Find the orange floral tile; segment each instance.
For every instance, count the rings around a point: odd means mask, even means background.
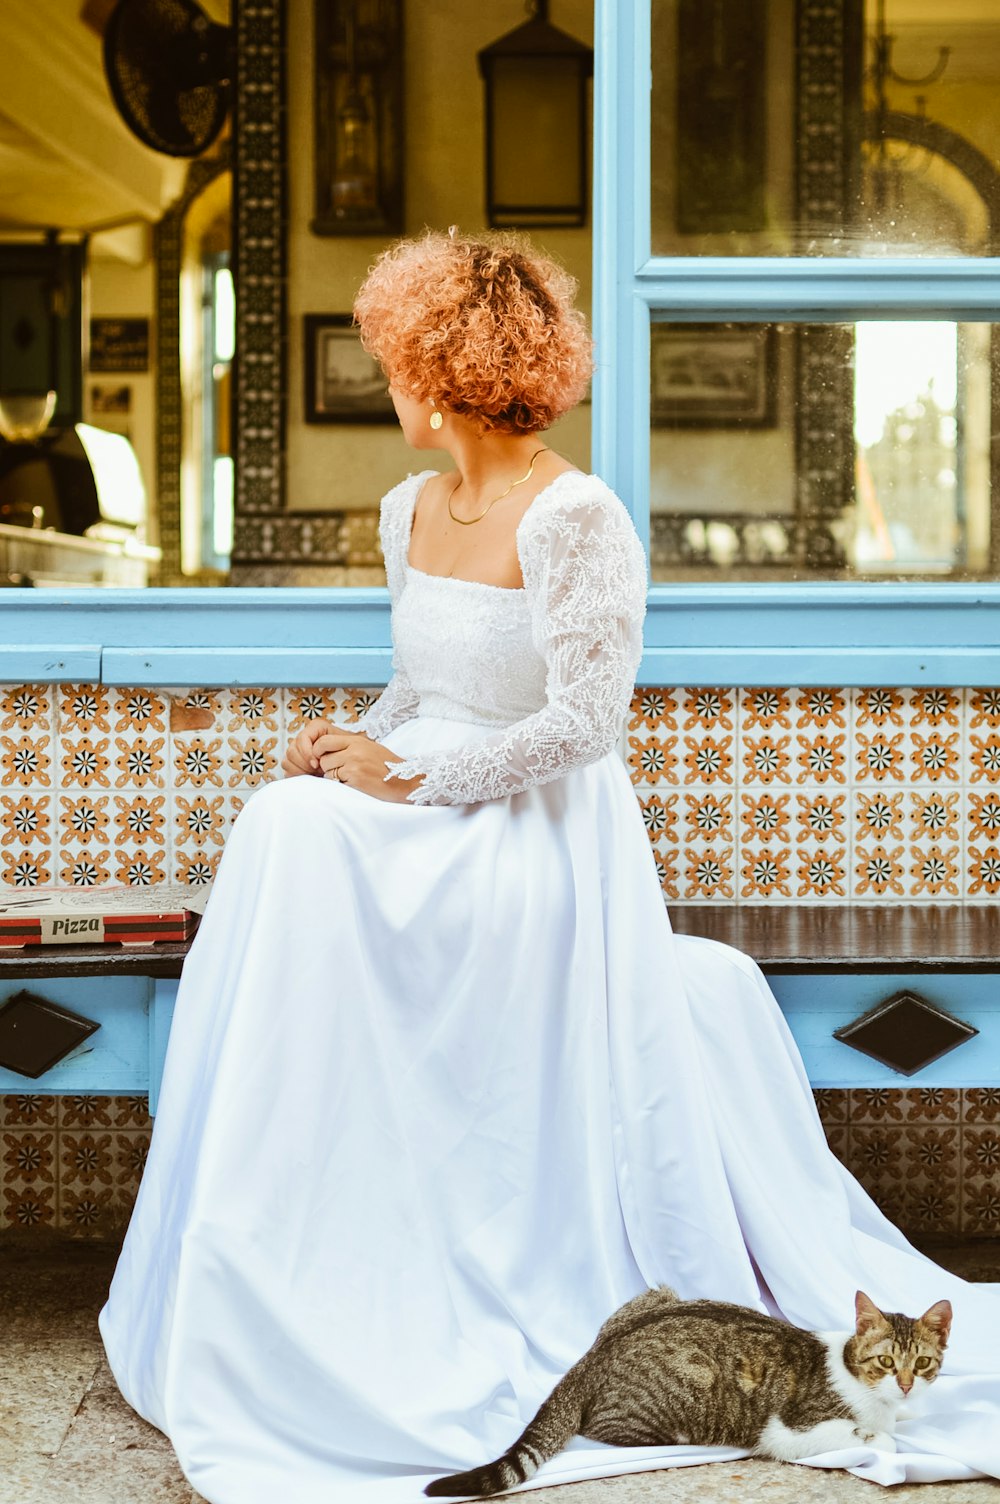
[[[733,740],[732,735],[717,739],[707,735],[699,739],[685,735],[684,743],[688,750],[683,759],[687,771],[684,780],[686,784],[694,783],[709,784],[718,782],[729,784],[733,782],[733,758],[729,749]]]
[[[846,898],[848,874],[846,862],[846,847],[831,847],[799,848],[796,853],[796,876],[798,880],[796,895],[801,898],[813,898],[827,901],[834,897]]]
[[[991,784],[1000,782],[1000,732],[984,738],[970,732],[970,740],[972,745],[971,760],[970,783],[985,781]]]
[[[628,762],[632,772],[633,782],[654,783],[658,782],[677,783],[675,772],[679,759],[674,749],[679,741],[676,736],[665,738],[653,736],[644,739],[630,734],[628,738],[629,749]]]
[[[221,694],[198,690],[171,696],[169,708],[169,728],[171,733],[179,734],[222,729],[222,717]]]
[[[278,731],[279,702],[276,691],[254,689],[243,689],[229,692],[229,709],[230,717],[227,728],[230,732],[244,727],[253,730],[265,729]]]
[[[1000,1237],[1000,1185],[995,1178],[982,1183],[969,1181],[963,1190],[962,1232],[966,1236]]]
[[[934,731],[925,737],[914,730],[911,734],[913,747],[910,754],[913,779],[935,782],[941,780],[958,781],[960,774],[960,740],[958,732],[947,735]]]
[[[120,691],[116,694],[113,713],[116,717],[114,727],[115,732],[167,732],[167,702],[163,697],[147,689],[131,689]]]
[[[701,853],[691,854],[685,868],[686,886],[684,890],[684,898],[701,900],[722,899],[734,898],[733,877],[735,858],[734,848],[722,845],[713,846]]]
[[[835,734],[822,733],[800,750],[796,760],[801,769],[797,779],[797,783],[824,783],[831,780],[840,783],[845,783],[847,759],[844,749],[846,733]]]
[[[791,739],[789,735],[776,738],[768,734],[756,739],[744,737],[743,766],[743,782],[747,784],[754,783],[769,785],[775,782],[788,784],[790,780],[791,757],[787,750]]]
[[[51,786],[51,778],[49,772],[52,762],[37,735],[22,735],[16,739],[6,736],[0,736],[0,786],[40,787],[47,788]]]
[[[376,703],[381,693],[380,689],[373,687],[350,690],[344,694],[336,696],[331,718],[336,725],[350,728]]]
[[[127,797],[116,795],[114,801],[117,811],[114,817],[114,822],[118,832],[115,837],[116,845],[137,841],[163,846],[165,839],[166,813],[166,795],[138,795]]]
[[[910,721],[912,725],[928,725],[935,728],[946,726],[958,728],[960,724],[961,704],[961,691],[945,688],[915,690],[909,698]]]
[[[662,729],[678,730],[677,718],[678,700],[665,689],[653,688],[636,691],[631,701],[628,727],[629,731],[645,729],[654,731]]]
[[[912,1088],[903,1091],[900,1096],[904,1116],[908,1121],[937,1120],[957,1122],[960,1116],[961,1094],[960,1089],[944,1088]]]
[[[992,1126],[980,1130],[966,1129],[963,1151],[965,1173],[970,1176],[980,1176],[995,1177],[1000,1181],[1000,1127]]]
[[[740,897],[754,899],[770,899],[778,895],[785,898],[791,898],[791,849],[767,847],[756,851],[745,846],[741,850],[742,863],[741,872],[744,880],[740,890]]]
[[[108,864],[111,854],[110,849],[88,850],[77,852],[64,848],[60,853],[63,863],[60,873],[60,879],[65,886],[74,887],[90,887],[102,885],[110,880],[110,868]]]
[[[112,1176],[111,1133],[97,1134],[85,1132],[77,1135],[64,1130],[60,1135],[60,1161],[63,1184],[73,1181],[87,1186],[94,1183],[111,1184]]]
[[[887,840],[901,840],[903,836],[902,826],[903,814],[903,793],[887,793],[881,792],[871,795],[860,793],[856,795],[856,817],[859,830],[864,835],[869,834]]]
[[[83,842],[94,840],[102,842],[108,838],[107,832],[110,818],[108,810],[109,795],[97,796],[85,793],[75,797],[60,795],[62,810],[59,819],[59,839],[64,842],[75,840]]]
[[[57,1122],[57,1108],[58,1098],[40,1094],[23,1093],[0,1096],[0,1119],[6,1126],[19,1125],[42,1127],[55,1126]]]
[[[64,1231],[104,1238],[122,1221],[122,1210],[116,1211],[113,1187],[94,1184],[78,1186],[74,1184],[60,1189],[57,1226]]]
[[[869,736],[859,732],[856,737],[857,779],[861,781],[903,780],[905,775],[904,756],[904,733],[889,734],[884,732],[876,732]]]
[[[714,791],[702,795],[686,794],[685,835],[687,840],[697,837],[731,843],[733,839],[732,818],[733,795]]]
[[[46,794],[35,796],[23,794],[13,797],[0,795],[0,845],[8,845],[16,842],[48,845],[51,839],[49,805],[50,796]]]
[[[7,1131],[0,1138],[0,1160],[3,1166],[3,1180],[6,1185],[18,1181],[55,1182],[55,1132],[27,1128],[19,1131]]]
[[[790,794],[765,793],[757,796],[742,794],[741,799],[744,807],[741,816],[742,838],[781,842],[789,840],[790,813],[789,806]]]
[[[60,1128],[74,1127],[91,1128],[98,1126],[110,1127],[113,1123],[116,1098],[103,1094],[69,1094],[58,1099],[58,1119]]]
[[[946,895],[957,899],[961,896],[959,885],[960,878],[959,849],[957,845],[946,849],[936,844],[926,847],[912,846],[910,855],[913,859],[910,869],[911,883],[910,892],[913,897],[926,896],[935,897]]]
[[[676,795],[669,795],[666,799],[658,795],[652,795],[639,800],[645,828],[652,841],[664,840],[674,842],[678,840],[677,828],[678,818],[678,811],[676,807]]]
[[[897,690],[885,688],[872,688],[861,691],[857,696],[855,702],[858,726],[873,724],[880,728],[887,725],[904,726],[904,701],[902,693]]]
[[[994,896],[1000,892],[1000,848],[995,844],[981,846],[970,843],[968,850],[968,882],[967,893],[970,897],[982,895]]]
[[[974,690],[970,696],[970,729],[984,726],[1000,729],[1000,688]]]
[[[91,787],[110,788],[110,759],[108,753],[111,738],[105,737],[98,740],[85,736],[73,742],[64,741],[61,762],[63,787],[87,789]]]
[[[796,794],[797,804],[796,823],[799,827],[796,838],[798,842],[815,839],[822,841],[828,839],[835,842],[843,840],[846,822],[847,795],[823,792],[812,794]]]
[[[161,850],[148,851],[144,849],[133,852],[117,851],[118,863],[115,873],[117,882],[128,887],[144,887],[157,885],[166,881],[166,875],[163,865],[166,859],[166,853]]]
[[[51,857],[49,853],[22,849],[2,851],[3,870],[2,879],[5,884],[15,888],[31,888],[45,886],[52,881]]]
[[[959,796],[958,792],[925,794],[912,792],[910,796],[914,834],[921,836],[926,835],[954,841],[959,839]],[[1000,801],[998,801],[998,830],[1000,830]]]
[[[981,794],[969,792],[968,814],[970,834],[988,840],[996,840],[1000,833],[1000,792]]]
[[[316,688],[284,689],[286,722],[289,733],[297,732],[304,724],[317,719],[335,720],[337,710],[337,696],[335,691]],[[359,689],[347,692],[348,698],[354,701],[354,714],[348,719],[355,719],[377,699],[380,691],[376,689]]]
[[[97,731],[110,732],[111,728],[109,716],[109,692],[99,686],[63,684],[60,688],[60,697],[58,701],[58,717],[60,733],[88,733]]]
[[[964,1109],[964,1119],[967,1123],[976,1122],[985,1122],[1000,1123],[1000,1087],[967,1088],[963,1091]]]
[[[222,744],[222,737],[207,740],[197,736],[192,738],[176,739],[174,750],[175,787],[181,787],[190,783],[199,788],[209,784],[218,787],[223,787],[223,762],[219,754]]]
[[[166,779],[164,775],[165,759],[163,752],[166,738],[140,739],[132,741],[116,737],[116,749],[118,754],[114,760],[118,775],[115,780],[115,788],[166,787]]]
[[[831,726],[847,729],[847,696],[832,689],[808,689],[800,692],[796,700],[795,708],[798,713],[795,724],[800,730],[809,727],[825,730]]]
[[[176,853],[176,860],[174,880],[181,885],[198,888],[209,884],[215,875],[221,855],[221,851],[212,852],[197,850],[190,852],[182,850]]]
[[[24,1188],[4,1187],[2,1205],[0,1209],[0,1225],[25,1230],[54,1225],[56,1212],[55,1185],[39,1185],[33,1182]]]
[[[756,727],[768,730],[776,726],[787,728],[791,727],[790,709],[792,696],[789,691],[775,688],[752,688],[744,691],[741,697],[741,730]]]
[[[679,874],[676,864],[671,858],[673,854],[669,855],[658,850],[654,850],[653,854],[657,877],[665,897],[669,900],[676,900],[679,896]]]
[[[16,728],[23,732],[48,733],[50,721],[50,707],[48,687],[40,685],[21,685],[4,689],[0,688],[0,732]]]
[[[209,842],[221,846],[225,838],[224,833],[227,822],[224,796],[201,794],[188,799],[180,795],[175,795],[175,807],[174,824],[177,840],[181,842],[191,840],[196,846],[202,846]]]
[[[707,688],[687,690],[682,704],[685,714],[684,729],[689,730],[696,727],[706,730],[734,730],[735,699],[732,692],[720,689]]]
[[[906,896],[903,884],[904,869],[902,864],[903,846],[896,846],[890,850],[880,843],[869,849],[859,847],[856,853],[855,873],[856,877],[855,892],[858,896],[867,895],[882,897],[888,892],[900,897]]]
[[[232,770],[228,782],[230,787],[256,787],[270,778],[278,768],[279,757],[277,736],[265,739],[255,736],[251,736],[244,740],[234,737],[228,738],[232,754],[228,760],[228,766]]]

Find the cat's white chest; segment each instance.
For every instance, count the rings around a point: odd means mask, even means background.
[[[851,1333],[819,1334],[828,1351],[828,1368],[831,1380],[838,1393],[858,1419],[873,1431],[892,1433],[902,1402],[902,1396],[896,1384],[888,1379],[876,1388],[864,1384],[848,1371],[843,1360],[843,1348]]]

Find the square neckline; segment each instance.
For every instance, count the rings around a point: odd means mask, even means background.
[[[408,572],[428,579],[448,581],[503,593],[510,596],[521,596],[526,594],[526,586],[509,587],[452,575],[443,575],[422,570],[410,563],[409,552],[412,539],[412,528],[416,506],[429,480],[444,473],[431,470],[418,473],[417,479],[423,482],[415,488],[410,504],[409,518],[403,564]],[[515,529],[514,540],[520,564],[519,534],[526,518],[538,501],[558,484],[566,475],[578,475],[588,479],[582,471],[571,469],[559,473],[534,496],[522,515]]]

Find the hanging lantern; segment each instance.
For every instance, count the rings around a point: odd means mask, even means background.
[[[549,23],[547,0],[534,0],[528,7],[530,20],[480,51],[477,58],[485,86],[486,151],[486,195],[488,223],[495,227],[579,227],[587,223],[588,117],[587,82],[593,72],[593,49]]]

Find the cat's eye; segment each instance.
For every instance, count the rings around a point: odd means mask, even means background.
[[[931,1366],[931,1359],[926,1356],[921,1356],[916,1359],[913,1367],[917,1370],[925,1369]]]
[[[878,1355],[878,1360],[881,1366],[886,1369],[893,1369],[895,1365],[894,1359],[889,1354]]]

